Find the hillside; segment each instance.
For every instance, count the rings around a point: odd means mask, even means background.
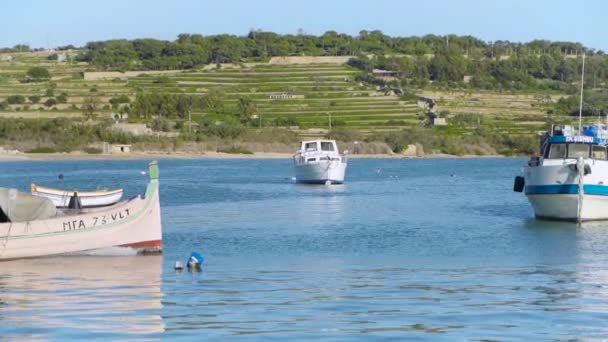
[[[497,134],[534,136],[535,132],[544,129],[547,123],[547,103],[541,104],[539,98],[552,102],[567,94],[554,91],[534,92],[463,90],[443,90],[437,87],[409,88],[410,96],[397,96],[393,90],[357,80],[360,70],[351,66],[328,61],[324,64],[314,64],[316,60],[309,60],[307,64],[299,64],[298,58],[276,62],[208,65],[203,68],[171,71],[100,72],[87,63],[68,61],[48,61],[48,56],[57,52],[51,52],[3,53],[0,62],[0,102],[7,101],[12,96],[22,96],[24,101],[7,105],[0,117],[29,119],[61,117],[84,119],[83,107],[94,100],[94,117],[98,120],[115,117],[122,106],[127,109],[133,106],[115,105],[113,109],[109,101],[125,95],[132,104],[138,93],[186,95],[203,100],[211,94],[221,94],[222,110],[211,110],[206,106],[193,107],[191,118],[195,128],[204,120],[221,122],[229,115],[238,115],[240,100],[245,99],[255,105],[255,111],[247,123],[252,129],[271,126],[283,126],[303,137],[324,136],[331,118],[332,128],[351,129],[357,132],[357,136],[370,136],[373,141],[387,139],[380,134],[421,127],[425,124],[427,107],[418,97],[432,98],[436,103],[435,110],[448,121],[448,127],[436,127],[433,134],[450,137],[470,135],[482,126]],[[52,79],[40,82],[25,82],[27,71],[34,66],[47,68]],[[182,130],[189,120],[186,116],[168,115],[169,124],[163,130]],[[131,112],[123,122],[151,124],[151,118],[141,118]],[[63,94],[64,103],[45,103],[50,99],[56,100]],[[66,55],[77,55],[79,51],[67,51]],[[459,149],[461,154],[471,151]]]

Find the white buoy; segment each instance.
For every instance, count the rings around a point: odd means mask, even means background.
[[[176,261],[175,264],[175,270],[183,270],[184,267],[182,262],[180,261]]]

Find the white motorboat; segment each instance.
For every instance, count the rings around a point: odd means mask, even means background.
[[[293,156],[296,182],[300,183],[319,184],[324,184],[328,183],[335,184],[341,184],[344,182],[347,165],[347,158],[346,154],[340,154],[335,140],[313,140],[301,142],[301,149]]]
[[[139,195],[131,199],[107,207],[75,209],[61,209],[56,207],[50,199],[19,192],[15,189],[0,188],[0,256],[0,260],[35,257],[85,251],[109,247],[125,247],[135,249],[139,252],[162,251],[162,233],[159,198],[158,166],[156,162],[151,162],[149,171],[150,179],[144,196]]]
[[[31,184],[31,193],[36,196],[46,197],[52,200],[56,207],[63,208],[68,207],[71,198],[76,194],[81,203],[81,207],[98,207],[111,205],[117,203],[123,197],[123,189],[86,191],[57,189],[34,184]]]
[[[595,125],[582,128],[583,135],[579,135],[578,131],[569,126],[559,126],[555,125],[545,138],[542,147],[542,157],[532,157],[524,168],[524,175],[515,178],[514,190],[518,192],[524,191],[537,217],[551,219],[575,221],[583,221],[608,219],[608,127],[604,125]]]
[[[582,122],[583,95],[585,56],[583,53],[582,63],[578,129],[568,126],[553,125],[550,131],[545,133],[541,145],[541,157],[532,157],[524,168],[524,175],[515,178],[514,191],[520,192],[524,191],[533,208],[536,217],[542,218],[573,221],[604,220],[608,218],[608,125],[599,124],[583,127]]]

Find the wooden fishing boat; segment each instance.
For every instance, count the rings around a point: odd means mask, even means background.
[[[45,197],[51,199],[55,206],[61,208],[68,207],[71,197],[76,193],[81,202],[82,207],[96,207],[112,205],[120,201],[123,195],[123,189],[86,191],[72,190],[56,189],[35,184],[31,184],[31,193],[36,196]]]
[[[139,195],[133,198],[107,207],[75,209],[61,209],[56,207],[50,199],[19,192],[15,189],[0,188],[0,226],[0,260],[35,257],[85,251],[109,247],[122,247],[133,248],[140,252],[154,252],[162,250],[162,231],[159,198],[159,173],[157,163],[152,161],[149,172],[150,179],[144,196]]]

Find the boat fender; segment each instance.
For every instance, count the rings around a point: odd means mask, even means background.
[[[73,196],[71,196],[68,204],[68,208],[71,209],[82,209],[82,206],[81,201],[77,193],[78,192],[74,192]]]
[[[592,173],[591,168],[589,164],[585,164],[584,167],[584,176],[588,175]],[[569,166],[572,171],[578,172],[578,165],[576,164],[570,164]]]
[[[514,182],[513,191],[516,192],[522,192],[524,188],[525,184],[525,180],[524,177],[520,176],[516,176]]]
[[[204,261],[204,258],[200,253],[196,252],[192,252],[189,259],[187,263],[187,267],[192,270],[200,270],[201,266]]]
[[[591,173],[591,168],[589,164],[585,164],[584,167],[584,175],[592,174]]]

